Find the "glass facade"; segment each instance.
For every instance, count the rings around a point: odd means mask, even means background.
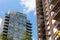
[[[24,40],[32,40],[32,25],[29,20],[27,19],[26,15],[22,13],[19,12],[16,12],[16,11],[10,11],[5,15],[5,19],[4,19],[4,25],[3,25],[3,35],[12,39],[12,40],[22,40],[23,38]],[[26,37],[25,37],[26,36]],[[25,38],[25,39],[24,39]]]
[[[12,39],[13,40],[21,40],[23,37],[26,30],[26,18],[25,14],[23,14],[19,12],[9,12],[9,14],[8,14],[10,18],[9,19],[8,31],[7,36],[11,37]]]

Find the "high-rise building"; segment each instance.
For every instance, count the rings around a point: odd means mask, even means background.
[[[44,19],[43,21],[44,21],[44,25],[45,25],[45,32],[46,32],[46,36],[45,37],[47,38],[45,40],[56,40],[60,37],[57,36],[57,30],[60,30],[60,0],[36,0],[36,11],[37,12],[36,15],[37,15],[37,27],[39,27],[40,23],[42,26],[43,24],[41,24],[42,21],[41,21],[41,18],[39,18],[39,15],[41,17],[41,14],[43,14],[43,16],[42,16]],[[41,40],[41,38],[40,39],[38,34],[38,40]],[[40,28],[38,28],[38,30],[41,30]],[[44,26],[42,30],[44,30]],[[39,34],[40,32],[37,33]],[[39,14],[40,14],[40,15]],[[40,21],[41,21],[41,22]],[[41,26],[40,26],[41,27]],[[45,33],[44,33],[45,34]],[[44,39],[44,38],[43,38]]]
[[[36,0],[36,9],[37,13],[36,11],[37,15],[36,13],[37,19],[37,26],[38,36],[38,40],[45,40],[46,38],[45,26],[44,19],[44,14],[43,9],[42,0]]]
[[[31,34],[33,33],[29,31],[33,29],[31,29],[33,27],[31,26],[32,24],[30,22],[27,22],[28,19],[27,18],[25,14],[19,12],[16,12],[16,11],[10,11],[5,15],[5,18],[4,18],[4,24],[3,24],[3,35],[11,38],[12,40],[22,40],[25,37],[24,35],[27,33],[26,31],[28,31],[28,33],[30,33],[29,35],[26,35],[26,37],[29,36],[29,38],[31,38],[31,40],[32,40],[32,35]],[[27,23],[30,23],[30,24],[27,24]],[[28,38],[27,40],[29,40]],[[30,24],[31,24],[31,25]],[[31,28],[30,27],[31,27]],[[29,29],[30,28],[30,29]]]

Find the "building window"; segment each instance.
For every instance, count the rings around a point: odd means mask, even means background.
[[[52,17],[54,14],[54,12],[49,13],[51,14]]]

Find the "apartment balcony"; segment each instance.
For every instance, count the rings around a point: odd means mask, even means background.
[[[47,34],[42,34],[38,36],[40,37],[38,38],[41,38]]]
[[[31,23],[27,22],[28,25],[33,25]]]
[[[4,23],[4,26],[8,27],[9,24],[8,23]]]
[[[38,33],[41,33],[45,31],[45,28],[41,26],[41,28],[38,28]]]
[[[3,33],[3,36],[7,36],[7,31],[3,31],[2,35]]]
[[[6,35],[8,34],[3,32],[3,36],[8,36]]]
[[[55,0],[51,0],[52,5],[53,4]]]
[[[32,35],[28,33],[25,35],[32,37]]]
[[[38,33],[41,33],[46,30],[44,29],[40,30],[38,30]]]
[[[39,5],[37,8],[37,10],[42,10],[42,5]]]
[[[37,6],[38,8],[40,4],[41,5],[42,5],[42,1],[40,0],[36,0]]]
[[[32,29],[27,28],[27,30],[32,31]]]
[[[32,33],[32,32],[27,30],[26,32],[30,33],[31,35]]]
[[[9,18],[9,16],[5,16],[5,18]]]
[[[60,37],[58,37],[57,40],[60,40]]]
[[[9,28],[5,26],[4,26],[4,28]]]
[[[32,26],[28,24],[26,24],[27,27],[32,28]]]
[[[42,34],[40,34],[42,33],[38,34],[39,38],[42,38]]]
[[[27,31],[29,28],[29,30],[33,30],[31,28],[27,27],[26,26]]]
[[[60,20],[60,9],[53,15],[53,19],[58,20],[56,21],[60,21],[59,18]]]
[[[45,27],[43,26],[42,26],[40,31],[43,31],[41,32],[45,31]]]
[[[3,28],[3,30],[8,30],[8,28]]]
[[[60,22],[55,21],[57,22],[54,23],[54,26],[58,29],[56,30],[60,30]]]
[[[43,10],[38,10],[37,8],[37,15],[41,14],[42,15],[43,14]]]
[[[38,33],[42,33],[42,31],[40,30],[38,30]]]
[[[44,25],[42,21],[41,23],[38,24],[38,28],[43,28]]]
[[[33,28],[31,26],[27,26],[27,28]]]
[[[52,4],[54,5],[51,11],[55,11],[60,5],[60,0],[51,0],[56,3]]]
[[[3,33],[7,33],[8,32],[4,30]]]
[[[7,34],[3,33],[3,36],[7,36]]]
[[[10,18],[5,18],[5,21],[7,19],[8,20]]]
[[[57,29],[60,30],[60,23],[57,25]]]
[[[32,26],[27,24],[27,26],[26,24],[27,28],[32,28]]]
[[[25,39],[30,40],[28,39],[32,40],[32,37],[28,37]]]
[[[5,21],[9,21],[9,19],[5,19]]]
[[[3,23],[8,24],[10,23],[6,21]]]
[[[8,27],[9,26],[4,24],[4,27]]]

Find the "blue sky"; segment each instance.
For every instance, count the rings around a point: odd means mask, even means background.
[[[3,19],[4,16],[6,12],[10,11],[8,10],[13,10],[24,13],[26,14],[28,19],[30,20],[32,24],[32,27],[33,31],[32,29],[33,34],[32,32],[33,38],[35,40],[37,40],[37,36],[36,25],[36,14],[35,16],[36,13],[35,8],[36,10],[35,6],[36,8],[35,4],[35,0],[0,0],[0,23],[2,18]]]

